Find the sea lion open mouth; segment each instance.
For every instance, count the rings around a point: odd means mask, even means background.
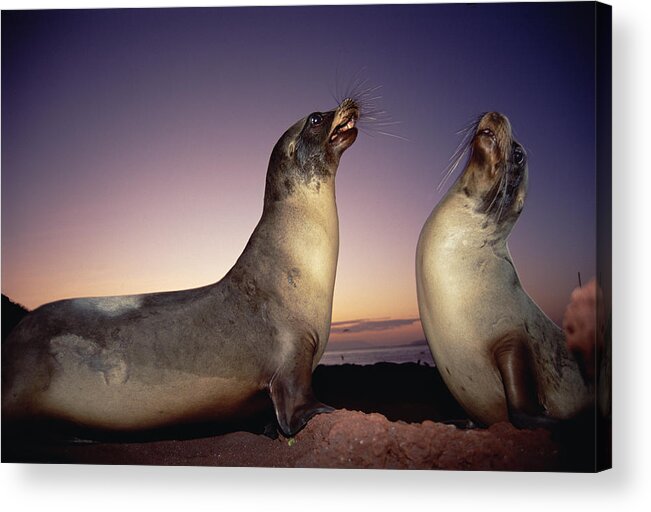
[[[333,123],[334,127],[329,138],[329,143],[337,145],[344,142],[352,143],[356,137],[357,131],[356,124],[359,117],[359,109],[353,100],[347,99],[340,106],[337,110]]]
[[[346,135],[348,131],[353,130],[356,132],[355,125],[357,122],[357,112],[353,111],[348,117],[344,119],[344,121],[337,125],[330,136],[330,143],[336,142],[341,139]]]

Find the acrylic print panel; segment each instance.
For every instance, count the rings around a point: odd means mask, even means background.
[[[2,122],[3,462],[362,468],[596,471],[610,464],[610,7],[595,3],[11,11],[2,11]]]

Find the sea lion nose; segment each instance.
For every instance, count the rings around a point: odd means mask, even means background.
[[[359,107],[355,101],[351,98],[347,98],[342,101],[338,108],[339,111],[345,111],[350,109],[354,109],[358,111],[359,111]]]
[[[482,118],[479,125],[485,125],[500,126],[504,123],[509,123],[508,119],[502,114],[498,112],[487,112]]]
[[[487,129],[493,132],[500,150],[505,154],[510,150],[510,145],[512,138],[512,132],[509,119],[504,115],[498,112],[488,112],[482,116],[478,128],[478,132]]]

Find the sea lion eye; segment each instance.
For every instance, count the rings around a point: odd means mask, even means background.
[[[314,126],[320,124],[323,120],[323,118],[321,114],[317,113],[314,113],[310,115],[309,120],[310,125]]]

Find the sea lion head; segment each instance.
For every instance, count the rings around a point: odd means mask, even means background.
[[[342,154],[356,139],[358,131],[355,126],[360,114],[359,105],[353,99],[345,99],[336,109],[326,112],[314,112],[300,120],[287,130],[276,144],[272,152],[268,168],[265,198],[265,202],[281,200],[292,194],[300,187],[319,192],[322,184],[334,178]]]
[[[512,226],[520,215],[524,205],[527,189],[528,174],[526,153],[523,147],[513,138],[511,125],[507,117],[497,112],[483,114],[474,129],[474,135],[470,143],[470,157],[459,182],[460,191],[470,198],[475,209],[499,225]]]

